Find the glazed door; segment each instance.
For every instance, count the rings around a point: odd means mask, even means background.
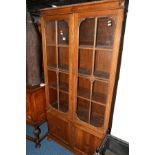
[[[110,83],[111,68],[112,60],[114,46],[116,23],[117,19],[115,11],[102,11],[100,12],[75,14],[76,21],[75,24],[77,36],[76,52],[76,56],[77,60],[74,69],[78,71],[75,75],[76,90],[75,91],[75,105],[74,109],[75,115],[75,119],[77,123],[80,123],[91,128],[103,128],[105,120],[105,113],[107,104],[111,104],[107,102]]]
[[[43,23],[44,31],[44,50],[44,61],[46,89],[46,95],[48,106],[54,110],[63,114],[69,114],[70,112],[69,100],[70,96],[70,80],[69,82],[70,76],[70,26],[71,19],[70,21],[71,16],[69,15],[57,15],[53,16],[49,16],[45,17],[42,23]]]

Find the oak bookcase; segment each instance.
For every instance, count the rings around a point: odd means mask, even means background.
[[[41,11],[41,24],[44,62],[44,70],[47,107],[47,116],[49,132],[48,137],[52,138],[78,154],[84,154],[93,155],[96,148],[100,145],[101,141],[109,131],[110,119],[112,111],[112,101],[114,94],[114,89],[116,82],[116,78],[118,66],[118,61],[121,50],[120,49],[123,20],[125,16],[125,2],[121,0],[106,0],[97,2],[73,5],[55,8],[43,9]]]

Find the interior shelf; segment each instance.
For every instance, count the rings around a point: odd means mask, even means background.
[[[112,47],[100,45],[98,45],[94,48],[97,50],[105,50],[111,52],[112,52]]]
[[[68,94],[67,94],[63,92],[60,92],[59,90],[59,104],[57,99],[51,101],[50,104],[53,108],[57,109],[60,111],[64,112],[64,113],[68,112],[69,99],[67,98],[69,98]],[[59,109],[58,108],[59,106]]]
[[[90,90],[88,89],[82,88],[78,88],[77,96],[80,97],[87,99],[90,99]]]
[[[69,95],[63,92],[59,92],[59,110],[66,113],[68,111],[69,107],[68,104],[69,106]]]
[[[96,127],[102,127],[104,123],[104,118],[105,110],[105,106],[97,104],[93,102],[90,104],[92,104],[91,113],[90,124],[91,124]]]
[[[56,47],[56,44],[49,43],[45,45],[48,47],[46,48],[51,47]]]
[[[51,69],[56,70],[57,69],[57,65],[55,64],[51,64],[53,65],[47,65],[49,70],[50,69],[53,70]]]
[[[57,89],[57,83],[53,82],[49,84],[49,88]]]
[[[59,111],[61,111],[65,113],[68,112],[68,103],[63,103],[65,102],[59,104]],[[58,109],[58,102],[56,101],[52,103],[52,107],[56,109]]]
[[[69,70],[69,66],[65,64],[59,64],[59,69],[61,70],[68,71]]]
[[[78,118],[83,121],[86,122],[88,122],[89,117],[89,113],[90,101],[88,101],[84,99],[80,98],[77,98],[77,112],[76,110]]]
[[[91,75],[91,70],[89,69],[79,68],[78,73],[82,75]]]
[[[77,95],[84,98],[89,99],[90,99],[90,91],[91,85],[89,79],[83,77],[79,77],[78,80],[78,84]]]
[[[91,124],[96,127],[102,127],[104,122],[104,118],[103,115],[102,115],[95,113],[91,115],[90,124]],[[77,115],[79,119],[83,121],[88,123],[88,119],[89,111],[88,110],[83,108],[83,110],[81,107],[81,109],[77,111]]]
[[[93,101],[97,103],[102,105],[106,105],[106,101],[108,92],[108,83],[103,82],[95,80],[93,84],[92,98],[92,102]]]
[[[105,94],[101,93],[94,92],[96,93],[93,93],[92,97],[92,101],[98,104],[104,105],[102,104],[104,104],[105,106],[107,97]]]
[[[81,109],[77,111],[77,115],[79,119],[83,121],[88,123],[88,115],[89,111],[85,109]]]
[[[100,71],[96,71],[98,70],[94,71],[94,76],[98,77],[99,78],[105,79],[109,79],[110,75],[108,72]]]
[[[93,50],[93,45],[81,45],[80,44],[79,49],[84,49]]]
[[[70,46],[67,44],[58,44],[58,47],[63,47],[68,48]]]
[[[104,119],[102,115],[100,115],[96,114],[95,116],[95,114],[91,116],[90,124],[91,124],[96,127],[102,127],[103,123],[104,123]]]
[[[68,84],[64,82],[60,82],[62,83],[59,83],[59,89],[66,92],[67,94],[68,92]]]
[[[69,75],[64,73],[59,73],[59,89],[64,91],[67,92],[69,91]]]

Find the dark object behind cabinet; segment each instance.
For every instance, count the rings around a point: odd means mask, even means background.
[[[41,43],[41,39],[39,35],[39,32],[37,32],[37,28],[34,24],[31,16],[29,12],[27,12],[26,23],[26,84],[32,86],[40,84],[41,82],[42,64],[42,54]]]
[[[113,136],[109,135],[106,136],[106,137],[99,148],[97,149],[96,154],[97,155],[129,155],[129,144],[126,142]]]

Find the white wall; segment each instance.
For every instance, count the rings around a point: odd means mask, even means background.
[[[130,143],[130,153],[134,155],[151,154],[155,154],[154,146],[155,118],[154,113],[155,115],[155,21],[154,4],[150,3],[150,1],[130,1],[125,34],[121,68],[120,73],[120,78],[118,84],[118,90],[117,92],[115,108],[113,120],[113,124],[111,134],[127,141]]]

